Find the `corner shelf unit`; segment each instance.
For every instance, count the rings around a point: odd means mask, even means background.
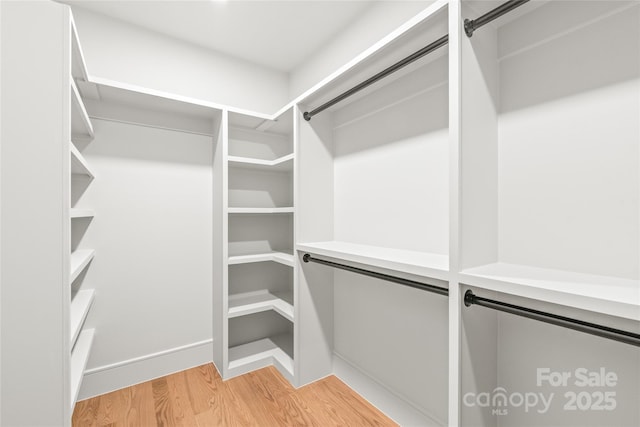
[[[223,184],[223,226],[225,260],[220,286],[213,285],[223,302],[223,310],[219,333],[223,336],[222,347],[214,350],[220,357],[216,361],[225,379],[273,364],[290,382],[294,384],[293,332],[295,325],[295,258],[293,254],[295,205],[294,200],[294,184],[295,154],[293,140],[293,110],[289,109],[275,120],[266,120],[262,117],[228,111],[223,133],[224,154],[218,159],[225,166],[220,168],[220,180]]]

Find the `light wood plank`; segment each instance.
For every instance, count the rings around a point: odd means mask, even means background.
[[[138,426],[150,427],[173,426],[197,426],[201,427],[224,426],[240,427],[251,426],[315,426],[319,427],[340,426],[397,426],[392,421],[334,376],[329,377],[295,390],[276,368],[272,366],[224,381],[211,363],[80,402],[76,406],[73,418],[73,427]]]

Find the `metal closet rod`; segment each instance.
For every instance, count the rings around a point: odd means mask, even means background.
[[[592,323],[566,317],[494,300],[477,296],[470,290],[467,290],[465,294],[464,301],[465,306],[478,305],[519,316],[567,328],[636,346],[640,346],[640,334],[633,333]]]
[[[303,116],[306,121],[310,121],[312,117],[328,108],[349,97],[363,89],[432,52],[448,44],[448,35],[446,35],[392,65],[380,72],[314,109],[308,112],[304,112]],[[511,0],[488,12],[475,20],[465,20],[464,25],[466,34],[471,37],[474,31],[506,13],[516,8],[530,0]]]
[[[313,262],[332,267],[375,278],[395,283],[414,288],[434,293],[441,295],[448,296],[449,292],[447,288],[437,286],[398,277],[364,269],[312,257],[311,255],[307,253],[303,257],[304,263]]]

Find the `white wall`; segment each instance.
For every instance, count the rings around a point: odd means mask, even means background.
[[[314,85],[378,41],[433,2],[429,0],[386,0],[384,1],[377,1],[343,31],[335,36],[320,50],[312,53],[299,65],[290,72],[289,98],[293,99]]]
[[[79,8],[74,7],[73,11],[90,76],[114,80],[153,89],[269,114],[275,112],[288,102],[288,74],[184,42]]]
[[[212,357],[212,231],[213,183],[212,175],[213,143],[211,137],[99,120],[94,120],[96,137],[83,152],[96,177],[79,199],[76,206],[93,208],[97,214],[87,228],[79,248],[93,248],[97,252],[82,282],[82,287],[96,289],[96,298],[85,327],[97,329],[88,367],[90,374],[85,377],[80,397],[87,397],[154,377],[209,361]],[[137,358],[146,358],[162,352],[176,353],[163,361],[136,363]],[[74,227],[74,241],[82,230]]]
[[[501,28],[499,153],[499,259],[505,262],[635,279],[639,277],[639,168],[640,65],[640,37],[638,8],[623,10],[593,22],[603,10],[608,13],[618,2],[584,2],[579,5],[580,14],[572,13],[580,25],[554,34],[555,26],[564,26],[564,20],[553,17],[567,16],[566,5],[561,2],[537,10],[523,19]],[[531,28],[535,22],[546,22],[547,26],[535,36],[521,28]]]

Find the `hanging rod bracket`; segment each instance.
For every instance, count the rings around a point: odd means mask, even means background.
[[[312,116],[308,113],[310,112],[305,112],[303,113],[303,117],[306,121],[310,121]]]
[[[474,21],[469,19],[465,19],[464,22],[464,30],[466,34],[469,38],[472,37],[475,30],[474,25]]]
[[[465,19],[464,22],[464,29],[467,36],[471,38],[475,31],[485,25],[516,8],[528,2],[530,0],[510,0],[495,8],[481,16],[473,20]]]

